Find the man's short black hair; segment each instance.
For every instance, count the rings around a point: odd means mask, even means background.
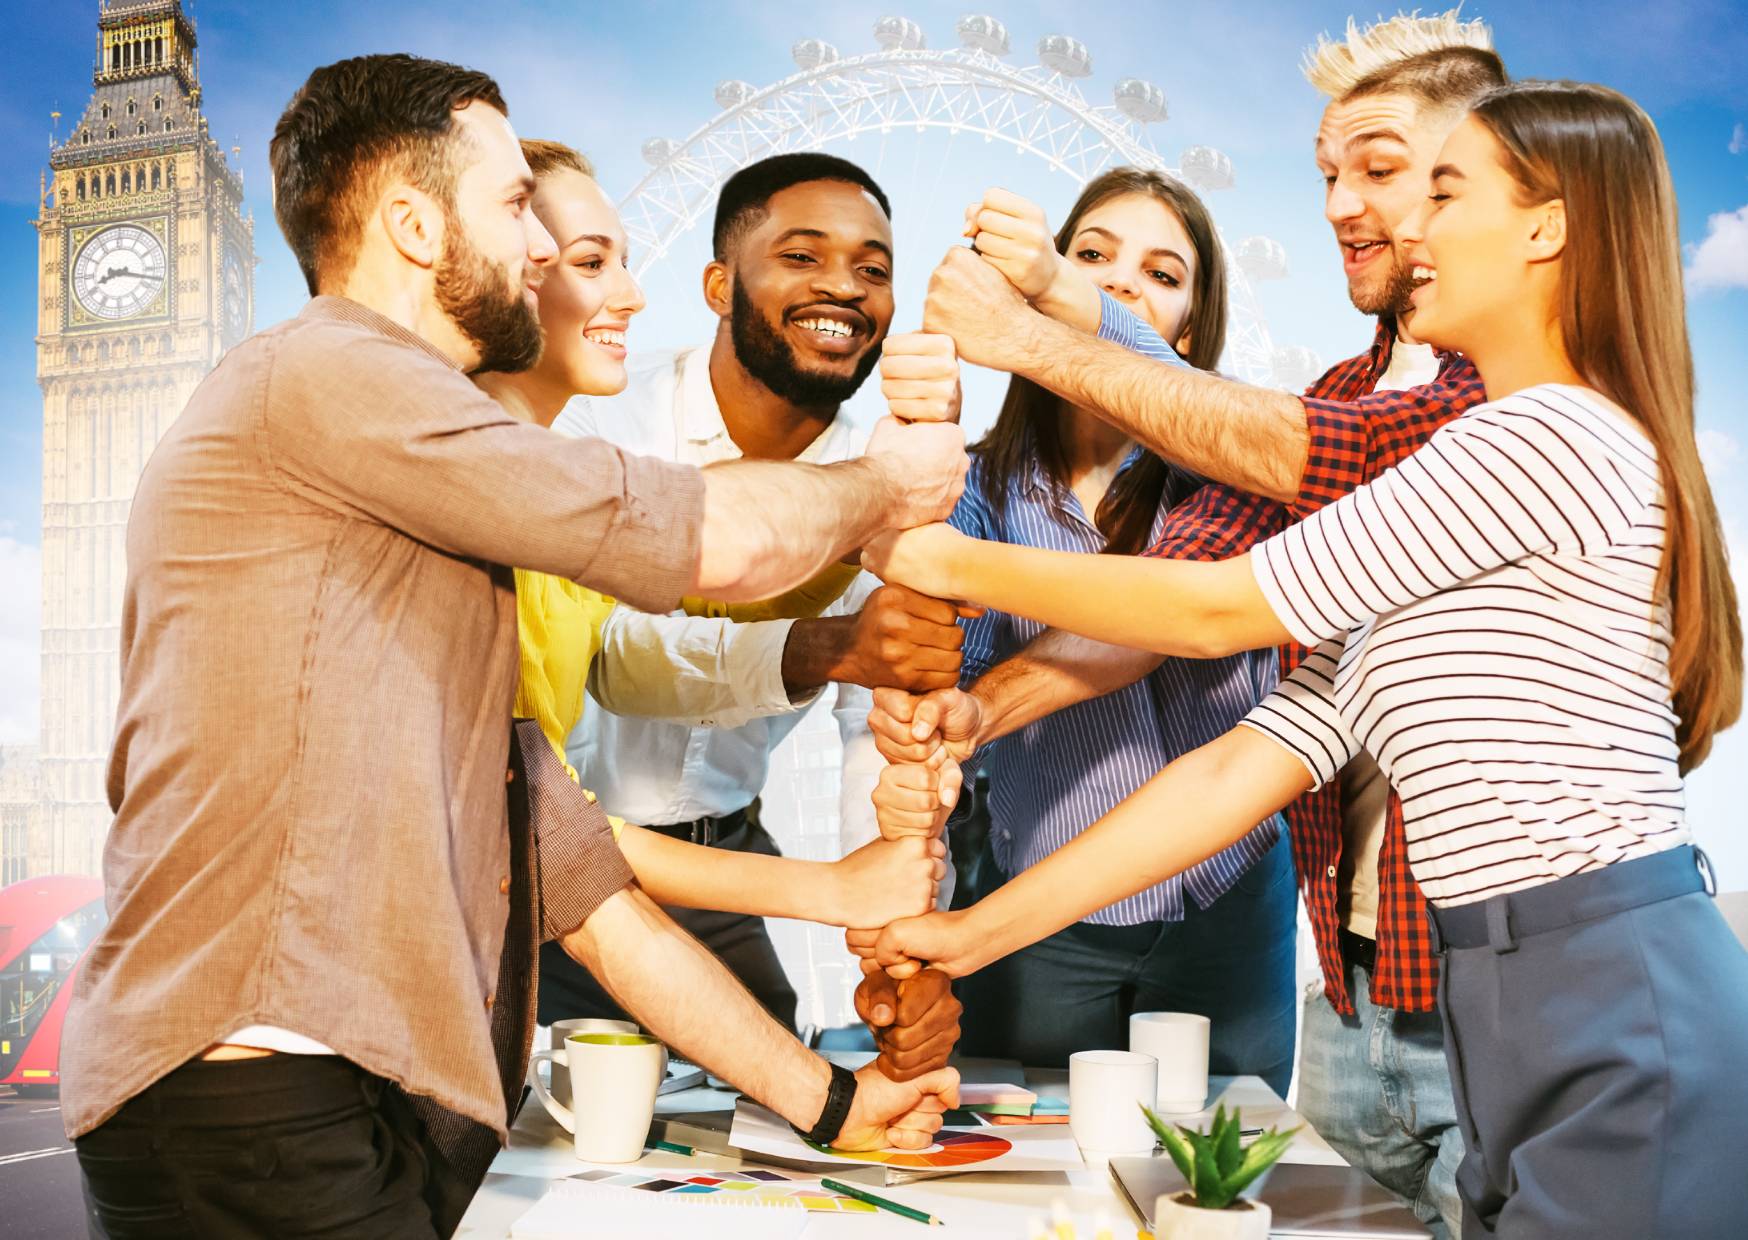
[[[722,262],[742,237],[766,218],[769,199],[777,193],[795,185],[817,181],[837,181],[858,185],[872,196],[890,221],[892,212],[886,194],[866,171],[848,160],[817,152],[799,152],[774,155],[737,171],[722,186],[716,210],[712,236],[714,260]]]
[[[350,58],[314,70],[293,98],[276,125],[270,148],[275,216],[314,295],[320,281],[343,281],[357,259],[373,192],[390,170],[449,204],[458,178],[454,111],[477,100],[508,115],[499,87],[489,75],[448,63],[398,53]]]

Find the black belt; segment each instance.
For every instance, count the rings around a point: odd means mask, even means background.
[[[706,816],[691,820],[672,824],[650,825],[646,829],[682,841],[704,846],[711,846],[745,827],[749,820],[748,810],[744,808],[721,816]]]
[[[1362,969],[1369,974],[1375,972],[1377,952],[1376,940],[1358,934],[1341,927],[1338,931],[1339,950],[1345,965]]]

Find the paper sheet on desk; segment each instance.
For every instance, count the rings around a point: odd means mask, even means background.
[[[816,1146],[799,1137],[781,1118],[743,1097],[738,1103],[728,1142],[743,1152],[793,1165],[882,1168],[888,1185],[952,1174],[995,1172],[1066,1172],[1082,1170],[1084,1163],[1071,1136],[1060,1128],[1006,1130],[943,1128],[928,1149],[913,1151],[890,1150],[851,1154]]]

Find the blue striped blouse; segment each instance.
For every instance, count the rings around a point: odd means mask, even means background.
[[[1172,760],[1230,730],[1277,684],[1279,666],[1273,649],[1213,660],[1167,658],[1155,673],[1115,693],[1062,710],[986,747],[979,757],[990,778],[991,843],[997,864],[1010,876],[1043,860],[1127,797]],[[949,522],[977,538],[1049,549],[1098,554],[1106,542],[1071,492],[1064,491],[1060,501],[1066,520],[1056,514],[1051,483],[1037,462],[1010,484],[1004,516],[997,521],[982,456],[974,454],[966,488]],[[1113,925],[1182,920],[1184,889],[1205,909],[1275,844],[1285,826],[1275,815],[1227,849],[1178,876],[1090,915],[1088,922]],[[1030,642],[1044,627],[1033,621],[992,610],[966,622],[961,685],[967,685]],[[1163,360],[1178,360],[1154,335],[1127,330],[1133,319],[1113,301],[1105,307],[1106,335]],[[1170,506],[1187,488],[1169,486],[1153,524],[1156,537]],[[1140,456],[1137,448],[1124,469]]]

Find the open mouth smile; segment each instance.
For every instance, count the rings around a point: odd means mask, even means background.
[[[788,317],[789,322],[815,350],[831,354],[847,355],[856,351],[869,332],[867,320],[860,312],[844,306],[814,305],[792,312]]]

